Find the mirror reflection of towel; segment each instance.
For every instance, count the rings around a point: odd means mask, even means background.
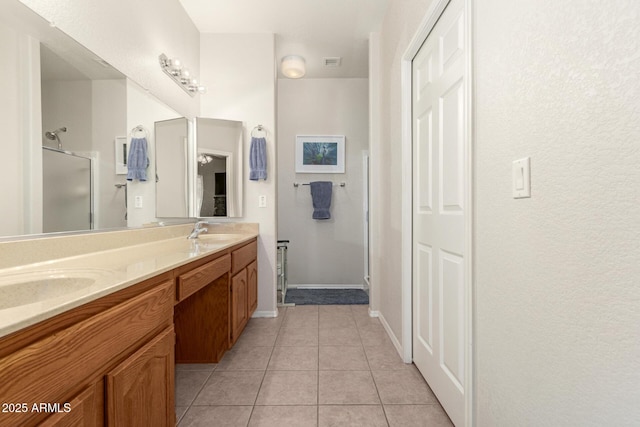
[[[137,179],[141,181],[147,181],[147,175],[146,170],[149,164],[147,152],[147,142],[146,138],[132,138],[129,147],[129,153],[127,163],[128,170],[127,175],[127,180],[130,181]]]
[[[309,183],[314,210],[312,217],[314,219],[322,220],[331,218],[330,209],[331,206],[332,190],[333,183],[328,181],[318,181]]]

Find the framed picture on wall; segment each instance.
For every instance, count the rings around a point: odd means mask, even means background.
[[[345,173],[345,135],[326,136],[304,135],[296,135],[296,154],[295,169],[296,173]]]

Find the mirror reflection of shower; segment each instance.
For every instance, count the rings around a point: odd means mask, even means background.
[[[53,141],[53,140],[57,141],[59,150],[62,150],[62,144],[58,134],[62,132],[63,133],[67,131],[67,127],[62,127],[53,131],[49,131],[45,132],[45,137],[48,139]]]

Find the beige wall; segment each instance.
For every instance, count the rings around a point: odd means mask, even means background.
[[[290,285],[307,284],[328,285],[332,284],[363,285],[364,270],[363,155],[368,149],[368,79],[308,79],[298,80],[284,79],[278,80],[278,239],[290,239],[288,257],[288,281]],[[295,174],[295,147],[296,135],[342,135],[346,136],[345,151],[345,174]],[[293,182],[305,182],[327,180],[346,183],[345,187],[334,186],[332,196],[331,219],[319,221],[311,219],[313,210],[309,186],[293,187]]]
[[[640,417],[640,357],[640,288],[637,281],[640,276],[640,167],[638,104],[640,97],[638,42],[640,38],[640,5],[633,1],[604,2],[502,1],[474,2],[475,122],[475,295],[476,425],[481,426],[541,425],[635,425]],[[372,216],[380,233],[374,254],[381,263],[375,282],[381,284],[380,311],[400,341],[402,311],[398,279],[400,275],[400,193],[393,190],[400,185],[400,61],[419,20],[423,17],[430,3],[392,0],[381,35],[381,118],[380,149],[372,153],[381,176],[380,202]],[[532,157],[532,198],[515,200],[511,193],[511,161],[528,156]]]
[[[276,217],[276,136],[275,132],[276,118],[275,65],[274,54],[275,42],[273,34],[201,34],[201,72],[202,80],[208,82],[208,94],[201,98],[201,117],[242,121],[244,125],[244,216],[233,221],[259,223],[260,233],[258,244],[258,307],[254,316],[274,316],[277,312],[275,291],[276,275],[276,238],[277,234]],[[251,130],[260,123],[267,130],[267,151],[268,165],[266,181],[249,181],[248,157]],[[267,208],[258,208],[258,198],[261,194],[267,197]]]

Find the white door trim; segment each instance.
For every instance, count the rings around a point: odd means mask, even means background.
[[[405,363],[411,363],[413,358],[412,337],[412,212],[412,61],[437,22],[450,0],[437,0],[430,6],[402,58],[401,67],[402,159],[402,229],[401,258],[402,276],[401,280],[402,298],[402,328],[403,358]],[[465,303],[465,363],[465,424],[470,427],[474,425],[473,410],[475,373],[473,369],[474,352],[473,329],[474,310],[473,275],[473,219],[474,215],[473,194],[473,125],[474,121],[473,110],[473,85],[474,81],[473,68],[472,19],[473,15],[472,0],[464,0],[465,6],[466,43],[465,56],[465,71],[469,77],[465,95],[467,100],[467,124],[464,130],[466,145],[464,193],[467,212],[465,220],[465,248],[464,283],[466,298]]]

